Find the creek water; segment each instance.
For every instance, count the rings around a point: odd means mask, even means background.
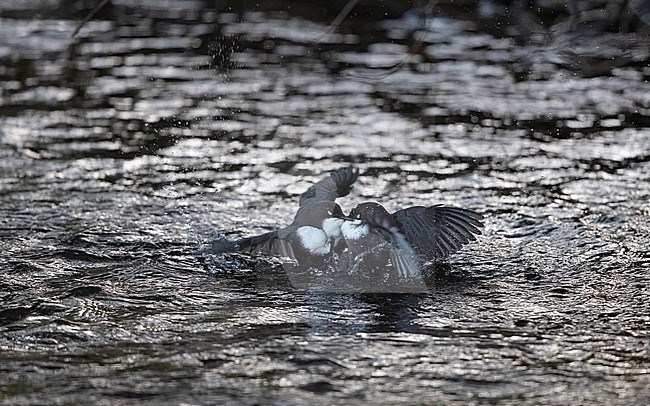
[[[650,404],[650,202],[650,49],[647,30],[615,33],[551,29],[520,34],[523,23],[499,27],[450,2],[428,20],[410,10],[363,6],[333,31],[327,29],[339,8],[280,1],[248,9],[237,2],[165,1],[113,2],[71,38],[73,30],[89,9],[73,9],[69,1],[4,2],[0,7],[0,393],[2,404],[487,404]],[[291,222],[300,194],[329,170],[352,164],[362,171],[355,191],[340,202],[346,211],[362,200],[376,200],[390,209],[441,203],[474,209],[484,215],[486,226],[480,239],[445,261],[424,294],[341,294],[294,289],[279,262],[266,257],[200,255],[198,250],[217,236],[236,238],[265,232]]]

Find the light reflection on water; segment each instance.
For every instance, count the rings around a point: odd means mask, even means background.
[[[196,2],[169,2],[166,9],[151,5],[121,25],[92,20],[76,40],[67,38],[74,25],[70,19],[29,21],[18,15],[1,18],[0,167],[0,252],[0,388],[7,403],[158,403],[162,401],[198,403],[391,403],[514,402],[525,404],[593,403],[647,404],[648,380],[648,203],[648,75],[642,42],[623,47],[629,56],[625,66],[597,67],[606,73],[580,75],[571,66],[583,40],[560,35],[550,44],[518,45],[517,40],[480,32],[474,22],[442,17],[423,27],[421,21],[391,20],[328,37],[318,50],[310,43],[327,25],[284,14],[225,15],[204,9]],[[291,221],[299,195],[327,170],[354,162],[364,172],[354,193],[342,203],[346,210],[360,200],[378,200],[391,209],[421,204],[446,203],[479,210],[488,217],[484,237],[440,266],[427,282],[428,292],[420,294],[337,294],[295,290],[277,260],[240,256],[200,257],[200,242],[221,234],[231,237],[257,234]],[[424,31],[419,61],[378,79],[374,67],[395,62],[404,55],[412,30]],[[231,54],[226,47],[211,55],[208,45],[225,45],[228,33],[241,33],[243,42]],[[610,54],[622,48],[608,35],[593,39]],[[566,40],[569,54],[558,50]]]

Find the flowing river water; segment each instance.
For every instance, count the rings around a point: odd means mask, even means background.
[[[632,32],[612,33],[554,29],[523,33],[524,22],[499,29],[452,5],[427,19],[410,10],[363,4],[334,31],[327,30],[339,7],[283,1],[247,8],[237,2],[176,1],[113,2],[71,38],[76,25],[91,9],[73,9],[84,1],[3,1],[0,11],[0,398],[2,404],[547,404],[650,404],[650,68],[648,26]],[[340,202],[347,211],[361,200],[376,200],[391,209],[439,203],[474,209],[484,215],[486,226],[480,239],[442,263],[423,294],[332,293],[295,289],[278,261],[264,257],[200,255],[198,249],[220,235],[235,238],[265,232],[291,222],[300,194],[329,170],[352,164],[363,172],[353,193]]]

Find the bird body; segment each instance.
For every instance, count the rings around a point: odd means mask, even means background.
[[[440,260],[455,252],[481,234],[482,215],[470,210],[439,205],[410,207],[391,213],[377,202],[362,202],[345,215],[335,200],[349,194],[359,174],[357,169],[349,167],[330,172],[329,176],[316,183],[301,195],[299,208],[292,223],[288,226],[268,233],[231,242],[223,239],[213,242],[210,253],[241,252],[272,255],[290,258],[306,269],[345,275],[350,275],[375,281],[406,280],[419,277],[423,263]]]

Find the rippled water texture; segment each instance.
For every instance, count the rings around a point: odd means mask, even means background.
[[[72,33],[93,2],[3,1],[0,10],[0,395],[3,404],[268,404],[415,404],[650,404],[650,226],[650,79],[648,27],[641,24],[623,32],[601,32],[583,23],[567,28],[567,14],[558,14],[535,27],[528,23],[477,18],[472,8],[443,1],[428,21],[390,1],[383,8],[362,2],[337,31],[326,28],[345,2],[324,6],[274,2],[253,12],[240,2],[144,1],[137,9],[120,0],[105,8],[72,39]],[[198,248],[220,234],[233,238],[254,235],[291,222],[299,195],[329,170],[352,163],[363,171],[356,190],[341,203],[346,210],[362,200],[377,200],[391,209],[441,203],[474,209],[487,217],[483,237],[440,265],[421,294],[334,294],[294,290],[280,264],[269,258],[199,256]]]

